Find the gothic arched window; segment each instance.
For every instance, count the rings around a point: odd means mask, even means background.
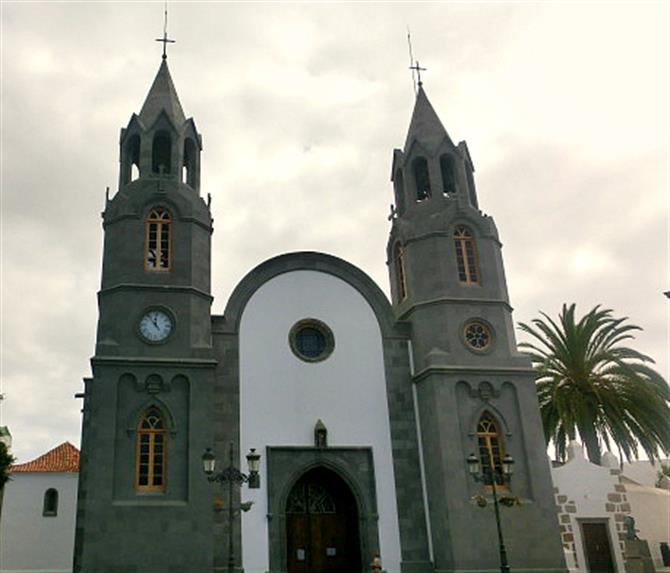
[[[393,249],[393,262],[395,269],[397,293],[399,302],[403,300],[407,297],[407,291],[405,267],[404,255],[404,251],[400,243],[401,242],[396,242]]]
[[[122,181],[125,185],[138,178],[139,174],[140,148],[140,136],[137,134],[133,134],[128,140],[123,147],[122,160]]]
[[[55,488],[47,489],[44,495],[43,506],[43,516],[57,516],[58,508],[58,492]]]
[[[162,173],[169,174],[171,171],[171,163],[172,147],[170,135],[166,132],[159,132],[154,136],[152,148],[152,172],[162,174]]]
[[[476,434],[481,468],[487,484],[490,484],[492,478],[495,474],[496,484],[503,484],[502,464],[503,458],[503,442],[501,433],[498,424],[493,416],[487,411],[485,411],[478,422]]]
[[[151,406],[143,414],[137,425],[136,476],[135,486],[136,490],[164,490],[166,483],[165,477],[166,471],[166,455],[167,435],[163,416],[157,407]]]
[[[184,143],[183,156],[182,181],[191,187],[195,189],[196,185],[196,146],[193,140],[189,138],[187,138]]]
[[[458,225],[454,232],[454,239],[459,279],[462,284],[469,285],[480,283],[480,275],[478,265],[477,254],[474,239],[471,231],[463,225]]]
[[[147,216],[145,224],[145,269],[149,270],[166,271],[170,269],[171,263],[171,224],[172,222],[170,212],[166,209],[161,207],[151,208]]]
[[[416,197],[417,201],[425,200],[431,196],[430,180],[427,160],[423,157],[416,157],[412,164],[416,188]]]
[[[442,178],[443,190],[443,194],[451,194],[456,193],[456,187],[455,164],[453,157],[450,155],[445,154],[440,157],[440,166]]]

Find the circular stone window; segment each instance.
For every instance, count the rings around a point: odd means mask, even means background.
[[[302,360],[309,362],[316,362],[324,360],[330,356],[334,349],[334,337],[330,328],[324,323],[316,319],[309,319],[300,320],[292,327],[289,336],[289,340],[290,346],[295,355]]]
[[[478,352],[485,352],[491,348],[493,341],[493,334],[491,328],[481,320],[471,320],[465,324],[463,331],[464,342],[469,349]]]

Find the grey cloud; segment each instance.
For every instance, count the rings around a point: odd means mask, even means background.
[[[563,302],[577,301],[582,311],[601,302],[645,328],[636,347],[659,360],[659,369],[667,375],[667,301],[659,292],[667,289],[667,170],[661,150],[669,134],[653,129],[644,141],[631,141],[627,155],[590,132],[592,108],[576,106],[561,116],[575,142],[553,131],[562,96],[550,90],[558,83],[619,104],[612,124],[627,118],[629,126],[643,110],[668,118],[658,99],[618,100],[619,94],[601,92],[604,77],[574,76],[580,39],[574,38],[561,67],[541,65],[554,46],[543,44],[543,33],[579,14],[606,55],[617,29],[658,31],[654,7],[616,7],[606,22],[596,13],[568,5],[386,4],[299,5],[175,3],[170,8],[170,34],[179,42],[170,48],[170,66],[186,115],[193,116],[204,137],[203,193],[212,192],[215,221],[213,269],[214,311],[222,312],[228,296],[243,275],[266,258],[290,250],[324,250],[358,264],[387,291],[385,256],[388,206],[393,197],[389,177],[392,148],[403,144],[413,99],[407,61],[406,24],[412,28],[416,57],[429,69],[425,76],[427,92],[453,138],[467,139],[477,167],[476,177],[482,209],[494,216],[500,230],[515,318],[528,321],[541,309],[555,314]],[[100,219],[106,185],[114,192],[117,179],[119,130],[140,107],[159,64],[162,3],[83,3],[3,4],[2,157],[2,393],[2,424],[10,424],[21,460],[36,456],[65,439],[78,443],[80,404],[71,397],[90,370],[88,360],[93,350],[102,238]],[[635,51],[640,44],[630,37],[631,59],[617,62],[617,81],[634,71],[643,91],[667,89],[668,62]],[[589,243],[613,259],[613,267],[567,272],[565,259]],[[646,71],[626,68],[641,60],[666,64]],[[356,91],[339,100],[332,95],[344,85]],[[286,156],[290,167],[280,176],[277,167]],[[540,109],[527,109],[530,95]],[[532,52],[535,57],[520,61],[519,54]]]

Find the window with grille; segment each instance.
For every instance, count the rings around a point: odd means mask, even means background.
[[[303,361],[310,362],[319,362],[328,358],[333,352],[335,345],[334,336],[332,330],[323,322],[313,318],[309,318],[298,321],[291,329],[289,333],[289,344],[294,354]]]
[[[158,408],[152,406],[145,411],[138,424],[137,433],[136,476],[136,482],[135,486],[137,490],[165,490],[166,456],[167,435],[163,417]]]
[[[471,231],[463,225],[458,225],[454,232],[454,238],[459,280],[463,285],[469,285],[480,284],[480,277],[477,254],[474,239]]]
[[[312,482],[305,482],[303,481],[296,484],[289,495],[287,502],[287,513],[333,514],[337,512],[336,505],[331,492],[322,485]]]
[[[172,222],[170,213],[167,209],[161,208],[154,208],[149,211],[146,220],[146,236],[145,269],[155,271],[165,271],[170,270],[171,262],[171,226]]]
[[[478,423],[476,435],[478,442],[478,446],[481,468],[487,485],[490,485],[492,477],[495,476],[496,484],[503,484],[502,462],[503,458],[502,441],[502,436],[499,430],[497,422],[489,412],[484,412],[481,417]]]

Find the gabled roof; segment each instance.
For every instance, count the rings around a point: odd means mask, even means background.
[[[408,152],[413,141],[416,140],[429,149],[434,150],[446,138],[450,140],[446,130],[442,124],[434,109],[428,99],[422,86],[420,86],[418,92],[404,148],[404,153]]]
[[[175,125],[181,127],[185,120],[185,116],[167,65],[167,61],[163,60],[156,76],[147,96],[140,112],[139,117],[142,123],[146,128],[150,128],[154,123],[163,109]]]
[[[21,464],[11,466],[11,473],[30,472],[79,472],[79,466],[80,452],[75,446],[68,442],[65,442],[31,461]]]

